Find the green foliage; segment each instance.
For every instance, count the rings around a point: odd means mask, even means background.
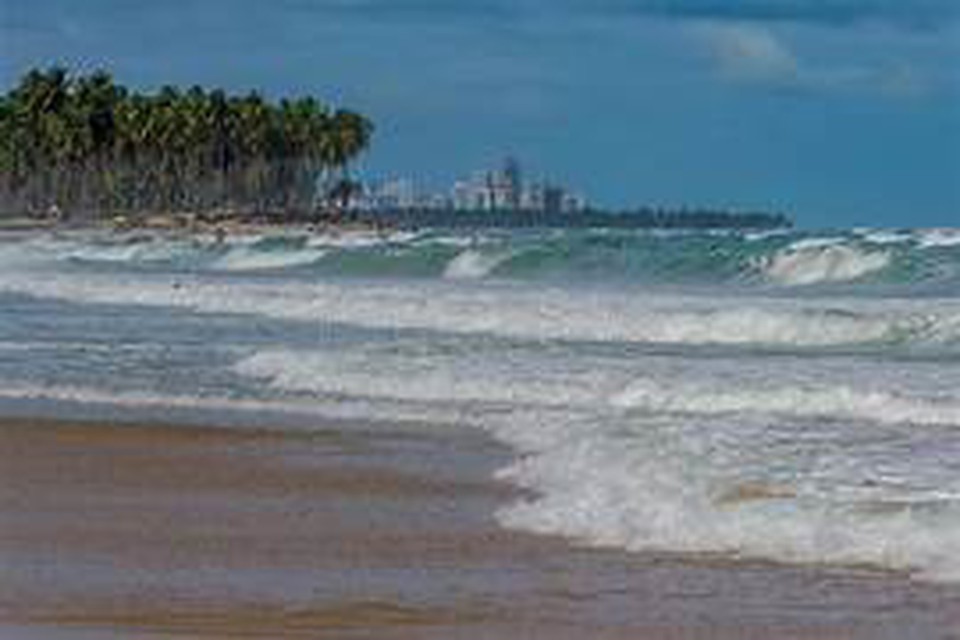
[[[272,103],[255,92],[241,97],[196,86],[185,91],[168,86],[153,94],[133,92],[115,82],[104,70],[76,77],[61,67],[29,71],[15,88],[0,97],[0,209],[41,213],[54,206],[65,212],[90,216],[178,211],[202,212],[223,209],[241,212],[310,213],[314,208],[317,177],[323,175],[335,184],[349,179],[348,164],[369,147],[373,126],[365,116],[346,110],[332,110],[311,97]]]

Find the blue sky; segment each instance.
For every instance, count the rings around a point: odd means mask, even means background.
[[[960,0],[164,0],[0,0],[0,85],[8,89],[29,66],[59,62],[84,70],[105,65],[124,83],[149,90],[165,83],[218,85],[235,90],[260,89],[273,96],[310,93],[370,114],[378,125],[374,148],[361,165],[366,176],[409,174],[436,186],[514,153],[534,173],[579,186],[593,201],[610,206],[649,204],[776,209],[793,213],[804,226],[960,226]]]

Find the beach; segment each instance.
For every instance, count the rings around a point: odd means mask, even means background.
[[[0,244],[0,636],[3,640],[133,638],[303,638],[631,640],[956,640],[960,622],[960,245],[953,234],[928,230],[752,233],[654,232],[611,229],[337,232],[290,228],[215,237],[95,230],[5,234]]]
[[[561,1],[209,0],[158,3],[0,0],[0,422],[0,640],[960,640],[960,73],[960,0]]]
[[[492,518],[493,509],[519,497],[518,490],[489,478],[510,452],[471,431],[384,430],[361,424],[330,424],[305,432],[179,425],[84,423],[17,418],[0,422],[0,638],[398,638],[795,639],[957,638],[960,627],[960,591],[915,583],[898,576],[872,572],[670,557],[583,548],[560,539],[504,531]]]

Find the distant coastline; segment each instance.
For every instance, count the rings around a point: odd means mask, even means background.
[[[136,92],[118,83],[104,70],[81,76],[57,66],[29,71],[11,91],[0,95],[0,211],[40,219],[95,225],[121,216],[136,221],[148,216],[184,213],[208,216],[266,211],[303,212],[343,209],[353,190],[348,164],[368,148],[374,124],[360,113],[329,105],[311,96],[270,100],[255,92],[237,96],[220,89],[164,87],[154,93]]]
[[[789,216],[779,213],[753,212],[732,212],[708,209],[686,210],[672,210],[644,207],[635,210],[617,211],[594,209],[569,213],[550,213],[539,211],[449,211],[430,209],[402,209],[360,213],[352,217],[363,223],[388,225],[398,227],[500,228],[606,228],[629,229],[771,229],[792,228],[795,224]]]
[[[729,212],[708,210],[680,211],[641,208],[633,211],[590,210],[576,213],[553,213],[521,211],[441,211],[433,209],[414,209],[355,212],[339,215],[280,212],[223,212],[159,214],[146,212],[117,215],[109,218],[66,221],[47,216],[15,215],[0,212],[0,231],[52,230],[74,227],[95,227],[116,230],[147,229],[210,232],[220,229],[232,232],[291,226],[373,229],[447,228],[454,229],[484,228],[503,229],[544,228],[565,229],[588,228],[674,230],[759,230],[792,229],[795,222],[785,214],[757,212]]]
[[[204,231],[243,226],[306,225],[385,228],[523,228],[768,229],[793,227],[791,219],[779,213],[641,207],[631,211],[606,211],[590,206],[585,198],[549,181],[524,181],[518,161],[508,157],[502,170],[481,172],[471,180],[459,182],[439,206],[421,206],[403,182],[385,185],[381,194],[351,177],[350,164],[369,148],[375,125],[366,117],[353,111],[332,107],[311,96],[272,102],[259,94],[231,95],[220,89],[164,87],[155,93],[139,93],[115,82],[107,71],[75,76],[63,67],[30,70],[12,90],[0,96],[0,228],[61,228],[65,225],[119,229],[146,228]]]

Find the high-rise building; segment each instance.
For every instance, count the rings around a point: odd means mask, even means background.
[[[545,207],[545,194],[546,188],[544,184],[536,182],[527,185],[523,188],[520,199],[520,209],[524,211],[533,212],[543,211]]]
[[[514,157],[507,157],[504,163],[502,174],[504,192],[505,208],[515,211],[520,209],[523,189],[523,181],[522,174],[519,162]]]
[[[550,185],[544,188],[543,197],[543,204],[542,211],[548,215],[555,215],[563,212],[564,199],[566,194],[564,189],[560,187]]]
[[[392,210],[412,208],[416,203],[416,189],[413,181],[408,178],[397,178],[366,186],[362,198],[357,200],[355,208],[371,210]]]
[[[512,157],[507,157],[500,169],[475,171],[467,178],[456,181],[448,194],[438,194],[418,191],[413,180],[406,178],[393,179],[366,187],[362,199],[355,200],[354,207],[369,210],[422,209],[468,211],[501,211],[555,214],[580,212],[587,208],[586,200],[562,187],[542,181],[525,182],[520,163]]]
[[[568,193],[565,194],[562,206],[563,212],[568,214],[583,213],[588,207],[585,197],[581,194]]]
[[[460,211],[478,209],[476,194],[472,181],[460,180],[455,183],[452,192],[453,209]]]

